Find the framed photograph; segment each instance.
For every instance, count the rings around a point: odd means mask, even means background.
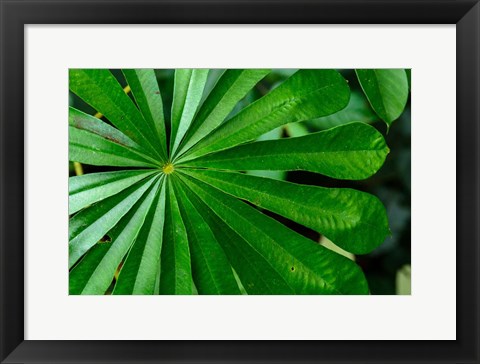
[[[60,362],[293,362],[478,363],[479,229],[479,150],[480,6],[477,1],[224,1],[17,1],[1,0],[1,162],[0,205],[1,281],[1,363]]]

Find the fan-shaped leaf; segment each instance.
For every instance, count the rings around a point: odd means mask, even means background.
[[[130,171],[120,171],[100,173],[93,173],[85,175],[69,177],[69,214],[72,214],[93,203],[102,200],[115,194],[121,191],[139,181],[155,173],[155,170],[134,170]]]
[[[154,70],[150,69],[124,69],[123,73],[130,87],[136,102],[146,122],[150,124],[150,128],[156,131],[157,134],[159,147],[157,149],[161,156],[163,161],[167,161],[166,135],[162,99]]]
[[[125,93],[118,82],[108,69],[70,69],[69,73],[70,87],[71,91],[73,92],[103,115],[126,135],[150,152],[152,157],[160,157],[158,150],[155,146],[157,141],[156,132],[145,120],[140,112],[130,98]]]
[[[191,126],[185,139],[179,155],[194,145],[200,140],[221,124],[233,109],[238,102],[263,78],[270,72],[269,70],[255,69],[229,69],[224,72],[209,95],[202,105]]]
[[[368,178],[376,172],[382,166],[389,151],[383,137],[374,127],[361,123],[353,123],[300,137],[249,143],[211,154],[178,165],[233,170],[304,170],[320,173],[334,178],[355,180]]]
[[[184,172],[221,190],[238,198],[245,199],[258,206],[277,213],[323,234],[335,243],[344,249],[355,254],[366,254],[381,244],[389,233],[388,222],[385,209],[381,202],[373,195],[351,189],[325,188],[313,186],[307,186],[237,173],[203,170],[195,170],[185,169]]]
[[[402,114],[407,102],[409,89],[407,76],[404,69],[357,69],[356,73],[362,88],[366,95],[372,107],[379,117],[386,122],[388,126]]]
[[[249,244],[269,261],[272,266],[297,294],[363,294],[368,293],[368,286],[361,270],[350,260],[333,252],[294,232],[275,220],[266,216],[254,208],[207,185],[197,180],[193,182],[190,176],[183,178],[191,189],[203,199],[208,202],[211,209],[228,225]]]
[[[300,121],[331,114],[342,109],[347,105],[350,93],[346,80],[335,70],[300,70],[275,89],[260,99],[248,106],[201,141],[188,152],[180,160],[191,159],[211,152],[225,149],[257,138],[263,134],[282,125],[293,122]]]

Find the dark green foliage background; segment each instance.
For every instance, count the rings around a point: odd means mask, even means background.
[[[363,93],[354,70],[339,70],[348,81],[352,94],[351,104],[344,111],[319,119],[299,123],[299,128],[284,127],[268,134],[265,138],[279,138],[297,135],[303,131],[313,132],[327,129],[353,120],[368,122],[383,134],[390,150],[384,165],[374,176],[362,181],[352,181],[333,179],[316,173],[304,172],[265,172],[291,182],[328,187],[347,187],[371,193],[382,201],[386,207],[392,236],[388,237],[386,241],[370,254],[356,256],[357,263],[363,270],[368,281],[371,294],[396,294],[396,272],[411,261],[411,233],[410,229],[411,213],[411,173],[411,129],[410,98],[402,115],[393,124],[388,132],[386,124],[377,117],[370,107]],[[265,78],[237,105],[232,114],[266,94],[290,76],[294,70],[282,70],[278,69],[273,71]],[[169,120],[172,101],[174,70],[155,70],[163,100],[165,117]],[[266,212],[292,229],[313,240],[319,241],[320,237],[318,233],[270,212]],[[94,110],[74,94],[70,92],[70,105],[89,114],[96,114]],[[83,165],[85,173],[119,170],[124,168]],[[212,87],[220,71],[212,70],[208,76],[206,95]],[[126,82],[120,70],[111,70],[123,87]],[[69,174],[74,177],[75,173],[71,163]]]

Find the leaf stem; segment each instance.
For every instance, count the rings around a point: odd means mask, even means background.
[[[80,176],[84,174],[82,164],[78,162],[73,162],[73,164],[76,176]]]

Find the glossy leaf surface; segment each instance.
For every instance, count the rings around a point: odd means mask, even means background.
[[[204,200],[209,201],[209,205],[216,215],[230,227],[240,236],[255,250],[266,259],[291,290],[298,294],[359,294],[368,292],[368,288],[362,272],[355,264],[346,258],[332,252],[294,232],[275,220],[266,216],[254,208],[211,187],[202,182],[192,183],[190,178],[185,178],[186,182],[195,193]]]
[[[192,264],[192,275],[199,294],[241,294],[227,258],[223,250],[216,239],[211,227],[206,223],[202,215],[204,209],[197,210],[196,208],[188,198],[182,188],[177,188],[176,193],[179,198],[182,216],[187,232],[191,254]]]
[[[264,77],[270,72],[268,70],[246,69],[232,69],[224,72],[207,98],[200,109],[190,129],[182,150],[187,150],[212,131],[221,124],[233,109],[238,102]]]
[[[225,149],[257,138],[263,134],[282,125],[331,114],[342,109],[347,105],[350,94],[348,86],[344,78],[337,72],[333,70],[300,70],[279,86],[265,96],[248,106],[201,141],[182,159],[191,159],[211,152]]]
[[[361,123],[353,123],[300,137],[256,142],[245,144],[182,163],[179,165],[231,170],[279,170],[283,171],[302,170],[314,172],[340,179],[365,179],[377,172],[384,162],[389,150],[382,135],[374,127]]]
[[[95,117],[73,108],[69,108],[69,161],[85,164],[85,175],[69,177],[69,294],[162,295],[313,294],[369,294],[369,287],[360,266],[338,253],[340,247],[351,253],[366,254],[378,247],[390,232],[384,205],[375,196],[349,188],[327,188],[281,181],[299,174],[286,171],[307,171],[339,179],[356,180],[369,178],[381,168],[389,151],[382,133],[369,125],[359,122],[377,118],[361,95],[365,119],[347,120],[361,114],[355,95],[351,100],[348,83],[336,70],[289,70],[285,73],[260,69],[236,69],[226,70],[184,69],[163,72],[145,69],[122,69],[128,85],[122,90],[123,79],[120,70],[70,70],[70,89],[98,112]],[[388,93],[380,92],[387,119],[400,109],[403,80],[392,86],[374,71],[379,90],[388,89]],[[319,118],[333,118],[339,126],[316,133],[311,132]],[[369,80],[361,83],[375,112],[381,114],[372,97]],[[318,233],[332,241],[336,251],[319,244]],[[78,108],[86,107],[75,96],[71,97]],[[310,232],[304,236],[294,230]],[[339,182],[352,187],[352,182]],[[83,174],[80,167],[74,173]],[[170,82],[165,75],[173,75]],[[368,183],[377,183],[373,177]]]
[[[389,233],[388,222],[385,209],[380,201],[375,197],[366,193],[350,189],[323,188],[314,186],[307,186],[237,173],[205,170],[184,170],[189,175],[194,176],[197,180],[206,182],[233,196],[246,200],[258,206],[277,213],[303,225],[311,228],[325,235],[336,244],[346,250],[356,254],[366,254],[381,244]]]

